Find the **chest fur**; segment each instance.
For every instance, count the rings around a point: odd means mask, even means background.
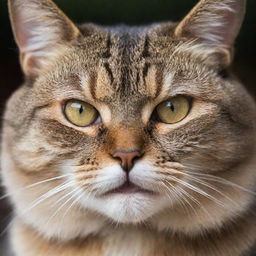
[[[230,231],[222,236],[220,232],[218,236],[205,237],[200,239],[192,238],[188,239],[181,236],[168,235],[147,230],[133,229],[124,229],[120,230],[117,228],[103,231],[100,236],[93,236],[81,241],[77,240],[65,243],[59,243],[55,241],[50,241],[40,236],[31,229],[20,223],[16,223],[11,235],[12,239],[12,248],[15,248],[15,256],[104,256],[206,256],[232,256],[251,255],[244,253],[252,249],[256,233],[256,227],[243,227],[239,233],[232,233],[231,229]]]

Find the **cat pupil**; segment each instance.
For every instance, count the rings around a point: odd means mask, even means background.
[[[81,115],[84,110],[82,105],[81,104],[79,111],[79,112]]]
[[[171,102],[167,102],[167,107],[169,108],[174,112],[175,109],[173,104]]]

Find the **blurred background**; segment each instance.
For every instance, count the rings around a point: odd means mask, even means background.
[[[72,0],[54,0],[72,20],[78,23],[85,22],[93,22],[101,24],[111,24],[124,23],[132,25],[135,24],[143,24],[161,21],[166,21],[171,20],[176,21],[181,19],[199,0]],[[13,39],[8,17],[7,4],[7,0],[1,0],[0,7],[0,115],[2,115],[5,103],[10,95],[21,83],[23,79],[18,60],[18,50]],[[256,0],[248,0],[248,6],[245,21],[240,34],[236,43],[236,55],[233,67],[235,73],[246,86],[253,96],[256,97]],[[4,228],[6,224],[6,216],[8,216],[9,210],[4,201],[0,201],[0,230]]]

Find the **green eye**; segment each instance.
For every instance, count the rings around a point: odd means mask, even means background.
[[[176,123],[180,121],[186,117],[190,109],[190,105],[189,101],[186,97],[182,96],[176,96],[169,100],[163,102],[159,104],[156,108],[156,112],[158,120],[163,123],[172,124]]]
[[[64,110],[66,118],[73,124],[77,126],[84,127],[88,126],[94,123],[97,119],[99,115],[98,111],[91,105],[87,103],[77,100],[71,100],[66,103]]]

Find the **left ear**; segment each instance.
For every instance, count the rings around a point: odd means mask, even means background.
[[[246,0],[201,0],[191,11],[178,25],[175,30],[174,35],[179,38],[182,37],[192,37],[196,38],[201,42],[212,50],[217,49],[230,56],[226,56],[226,60],[230,60],[228,61],[231,62],[233,45],[241,26],[244,17],[246,4]],[[231,63],[225,63],[228,65]]]
[[[60,50],[62,46],[78,38],[80,34],[79,29],[74,24],[56,5],[52,0],[8,0],[10,17],[15,38],[20,51],[20,56],[21,64],[26,76],[31,77],[37,77],[43,68],[47,67],[51,60]]]

